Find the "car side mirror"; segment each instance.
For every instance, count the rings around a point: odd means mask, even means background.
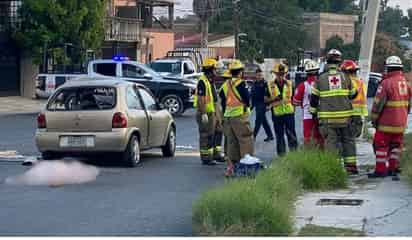
[[[142,76],[146,79],[152,79],[153,77],[151,74],[147,73],[146,73]]]

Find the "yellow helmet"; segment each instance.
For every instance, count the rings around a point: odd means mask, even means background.
[[[229,66],[229,69],[232,70],[237,70],[244,69],[245,67],[243,63],[239,60],[235,59],[237,60],[233,60]]]
[[[223,78],[232,78],[232,74],[231,74],[230,70],[227,69],[226,71],[225,69],[222,75]]]
[[[202,67],[207,68],[216,68],[217,64],[217,61],[215,59],[211,58],[207,59],[203,62],[203,63]]]
[[[288,72],[288,68],[285,64],[281,63],[278,63],[274,65],[273,71],[274,73],[278,73],[281,72],[286,73]]]

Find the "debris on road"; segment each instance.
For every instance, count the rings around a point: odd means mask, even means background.
[[[23,174],[16,176],[10,177],[5,180],[5,184],[12,185],[44,186],[51,186],[55,187],[70,184],[80,184],[96,180],[96,178],[99,174],[99,169],[93,166],[88,165],[75,161],[70,162],[62,161],[41,161],[33,167]]]

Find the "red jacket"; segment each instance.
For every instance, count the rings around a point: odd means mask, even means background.
[[[373,104],[371,117],[376,126],[379,131],[390,133],[404,133],[407,126],[407,120],[411,104],[412,91],[402,72],[403,71],[395,71],[387,74],[384,78],[377,91]]]

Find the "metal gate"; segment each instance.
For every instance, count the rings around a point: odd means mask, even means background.
[[[14,47],[12,43],[8,42],[3,42],[5,43],[0,43],[0,96],[7,96],[20,95],[20,88],[19,67],[19,57],[18,50]]]

